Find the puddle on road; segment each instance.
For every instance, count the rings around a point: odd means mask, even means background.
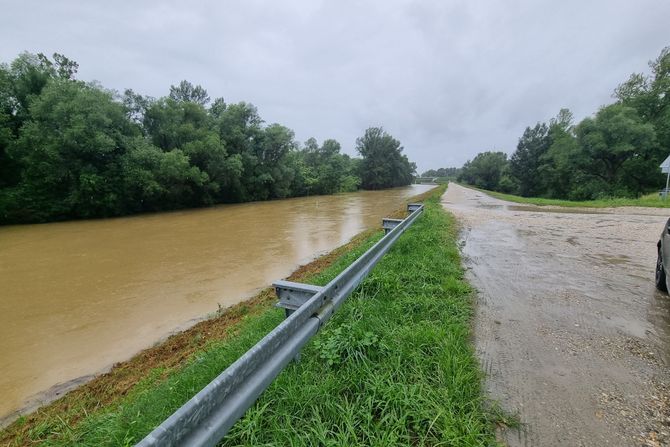
[[[611,265],[618,265],[628,263],[630,262],[630,257],[625,255],[613,256],[611,255],[599,254],[594,256],[606,264]]]
[[[504,207],[510,211],[521,211],[534,212],[547,213],[570,214],[614,214],[610,211],[582,208],[547,208],[538,206],[526,205],[508,205]],[[488,205],[481,207],[487,208],[490,206]],[[498,207],[502,207],[502,205],[497,205]]]

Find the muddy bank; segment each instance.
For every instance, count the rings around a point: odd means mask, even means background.
[[[480,192],[451,184],[443,199],[444,206],[455,214],[462,224],[461,245],[468,278],[479,292],[475,332],[476,347],[487,376],[486,385],[493,398],[499,400],[507,411],[518,413],[523,424],[521,430],[501,431],[501,437],[511,446],[562,445],[668,445],[670,441],[670,299],[654,289],[655,244],[669,212],[665,210],[629,208],[607,209],[565,209],[519,205],[494,199]]]

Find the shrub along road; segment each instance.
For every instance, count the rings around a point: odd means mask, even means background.
[[[505,410],[519,413],[523,429],[502,434],[509,445],[636,445],[657,446],[670,444],[670,373],[668,367],[670,352],[670,299],[654,289],[655,244],[667,218],[667,211],[647,208],[583,209],[519,205],[491,198],[482,192],[451,184],[442,201],[462,222],[461,244],[470,282],[479,292],[475,329],[476,346],[487,376],[487,386],[492,398],[500,400]]]

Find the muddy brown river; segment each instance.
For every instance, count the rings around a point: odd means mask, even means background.
[[[451,184],[442,199],[445,207],[456,215],[462,226],[460,242],[468,279],[478,292],[478,304],[474,327],[475,345],[486,375],[486,387],[491,397],[510,413],[518,415],[522,424],[519,430],[499,430],[500,440],[512,446],[670,446],[670,298],[654,288],[656,244],[670,211],[646,208],[588,209],[525,206],[494,199],[478,191]]]
[[[220,206],[212,208],[111,219],[34,225],[0,227],[0,421],[19,408],[37,405],[44,397],[69,388],[83,377],[100,372],[153,344],[170,333],[189,326],[207,314],[240,301],[276,280],[287,276],[298,266],[344,243],[364,229],[381,225],[381,218],[401,206],[404,199],[428,190],[432,186],[414,185],[388,190]]]

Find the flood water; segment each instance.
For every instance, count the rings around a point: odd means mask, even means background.
[[[175,330],[186,327],[221,306],[237,303],[275,280],[286,277],[298,266],[344,243],[364,229],[381,225],[381,218],[401,206],[404,199],[429,190],[434,186],[414,185],[387,190],[221,206],[212,208],[111,219],[21,226],[0,227],[0,397],[0,420],[20,408],[39,401],[41,393],[57,385],[99,372],[149,346]]]

